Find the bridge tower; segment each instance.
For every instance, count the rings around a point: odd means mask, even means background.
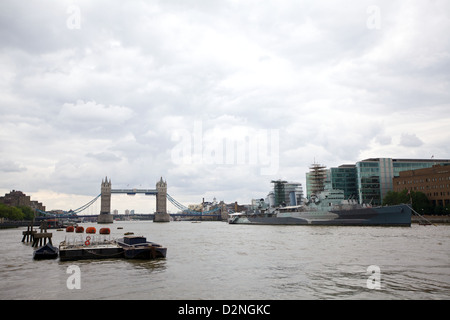
[[[101,191],[101,207],[100,214],[97,221],[99,224],[108,223],[113,223],[113,217],[111,213],[111,178],[108,182],[107,176],[104,181],[102,178]]]
[[[156,210],[154,218],[154,222],[169,222],[170,220],[170,216],[167,212],[167,182],[163,180],[161,176],[160,182],[159,180],[156,184],[157,195],[156,196]]]

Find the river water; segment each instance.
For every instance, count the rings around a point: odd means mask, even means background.
[[[32,260],[33,247],[21,242],[23,228],[0,230],[0,299],[153,299],[176,300],[198,299],[213,300],[232,300],[351,299],[450,299],[450,225],[424,226],[414,225],[410,228],[380,227],[277,226],[229,225],[223,222],[179,222],[161,223],[129,221],[110,224],[112,238],[120,237],[125,232],[146,236],[148,240],[162,244],[168,248],[167,258],[161,260],[139,261],[116,259],[59,262],[59,259],[39,261]],[[78,266],[80,271],[80,289],[68,287],[67,280],[73,275],[67,271],[74,265]],[[64,231],[53,230],[53,244],[59,244],[68,234]],[[90,226],[101,227],[95,224],[81,224],[85,227]]]

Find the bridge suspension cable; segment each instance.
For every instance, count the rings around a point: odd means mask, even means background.
[[[100,193],[99,195],[89,202],[77,209],[71,211],[70,213],[72,213],[76,214],[83,211],[89,207],[96,202],[96,201],[101,195]]]
[[[101,195],[102,194],[100,194],[87,203],[80,207],[74,210],[67,211],[63,211],[63,214],[61,215],[67,216],[74,215],[79,213],[85,210],[95,203]],[[47,212],[41,210],[37,210],[37,212],[38,212],[45,215],[53,215],[53,213]]]
[[[195,211],[188,208],[180,203],[168,194],[166,194],[166,198],[176,207],[184,212],[187,212],[191,214],[196,214],[200,215],[211,214],[220,210],[222,208],[218,207],[208,211],[202,211],[204,212],[199,211]]]

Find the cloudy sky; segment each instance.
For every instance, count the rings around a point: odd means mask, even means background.
[[[105,175],[112,179],[113,188],[153,188],[161,176],[168,182],[168,193],[185,205],[215,198],[229,202],[249,203],[251,199],[265,197],[271,187],[270,180],[280,178],[304,183],[308,166],[315,161],[331,167],[372,157],[411,158],[450,158],[450,28],[450,1],[358,1],[235,0],[87,1],[1,0],[0,6],[0,190],[2,194],[14,189],[25,192],[51,209],[67,209],[79,207],[100,193],[100,184]],[[154,198],[113,196],[113,208],[148,212],[154,209]]]

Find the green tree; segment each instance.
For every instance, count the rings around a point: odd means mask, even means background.
[[[431,214],[433,210],[433,206],[428,199],[426,195],[422,192],[416,191],[412,191],[411,193],[412,205],[413,209],[420,214]]]
[[[0,218],[7,218],[8,214],[8,211],[7,206],[1,203],[0,204]]]
[[[409,202],[407,198],[403,193],[404,192],[401,193],[393,191],[388,191],[384,197],[383,198],[383,205],[395,205]]]
[[[421,214],[429,214],[433,212],[433,208],[425,194],[419,191],[409,191],[405,188],[403,191],[399,192],[392,191],[388,191],[383,199],[383,205],[395,205],[404,203],[405,204],[412,204],[412,208],[417,212]]]
[[[10,220],[23,220],[25,215],[24,214],[21,210],[15,207],[11,207],[3,204],[0,204],[0,217]]]
[[[33,209],[27,206],[19,206],[18,208],[23,212],[24,216],[23,220],[33,220],[35,213]]]

